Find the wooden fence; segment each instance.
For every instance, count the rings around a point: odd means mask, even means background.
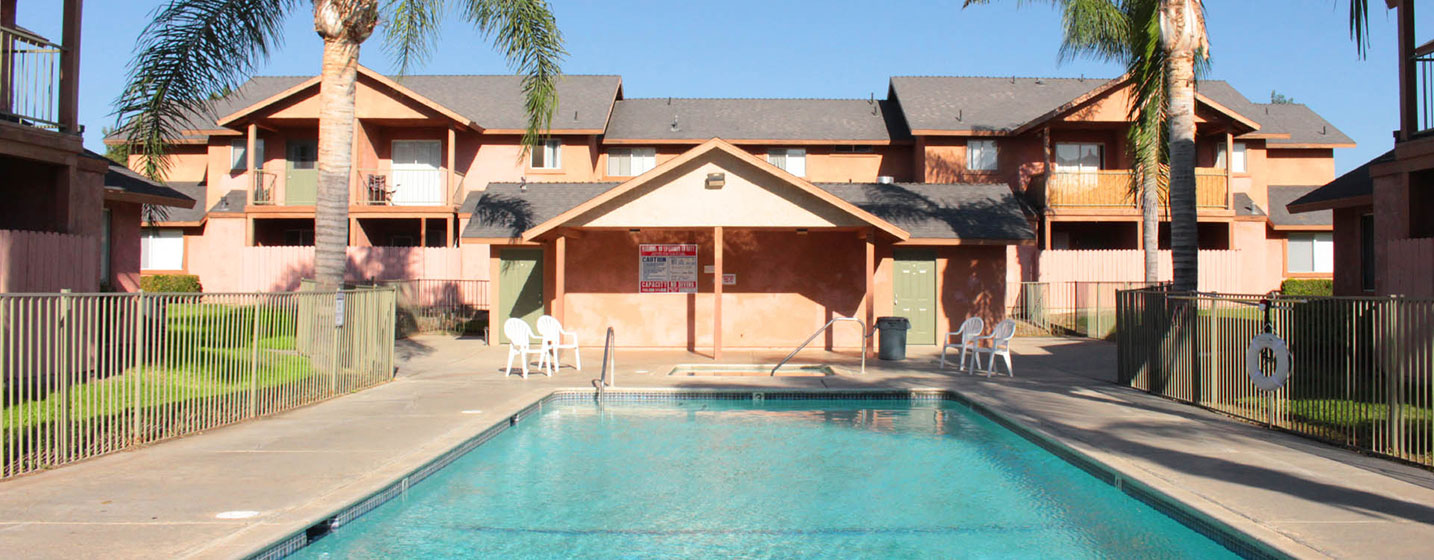
[[[1072,282],[1143,282],[1145,275],[1143,250],[1050,250],[1040,252],[1038,260],[1039,281],[1052,284]],[[1237,250],[1201,250],[1199,254],[1199,291],[1243,293],[1264,293],[1278,287],[1280,279],[1266,279],[1258,270],[1250,270],[1242,252]],[[1173,274],[1171,251],[1159,251],[1159,276],[1161,281],[1169,281]]]
[[[8,230],[0,230],[0,293],[30,293],[57,292],[63,289],[90,292],[98,291],[100,278],[100,242],[99,238],[57,233]]]
[[[1119,292],[1117,308],[1118,373],[1120,382],[1144,391],[1316,438],[1434,467],[1434,300],[1396,297],[1329,298],[1280,296],[1271,298],[1268,315],[1260,306],[1260,296],[1191,295],[1152,290]],[[1289,377],[1284,386],[1267,393],[1256,388],[1247,368],[1247,351],[1256,335],[1265,332],[1267,328],[1287,344]],[[1261,377],[1269,374],[1275,359],[1273,354],[1255,354]]]
[[[419,278],[463,278],[462,249],[458,247],[348,247],[347,252],[346,281],[353,282],[383,281]],[[302,280],[314,276],[314,248],[310,246],[269,246],[265,247],[244,247],[238,256],[243,262],[239,284],[235,288],[241,291],[286,291],[298,289]],[[200,274],[208,280],[203,271],[192,271]]]
[[[395,290],[386,287],[332,292],[163,294],[48,294],[0,295],[0,479],[291,409],[391,380],[394,370]]]

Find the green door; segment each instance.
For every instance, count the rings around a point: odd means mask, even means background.
[[[936,266],[934,253],[927,251],[897,251],[894,255],[894,315],[908,318],[911,323],[911,329],[907,334],[907,344],[931,345],[936,343]]]
[[[537,320],[545,311],[543,288],[542,251],[534,249],[509,249],[500,251],[500,275],[499,330],[508,318],[517,317],[522,319],[535,329]],[[508,342],[506,336],[500,333],[500,343]]]
[[[285,192],[285,204],[298,206],[315,205],[318,175],[316,163],[317,159],[317,140],[289,140],[287,144]]]

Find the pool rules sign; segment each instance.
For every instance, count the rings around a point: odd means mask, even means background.
[[[640,244],[639,293],[696,293],[698,284],[698,246],[694,244]]]

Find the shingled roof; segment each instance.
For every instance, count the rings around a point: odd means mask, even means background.
[[[1266,141],[1269,148],[1279,148],[1284,146],[1329,145],[1352,145],[1356,142],[1305,105],[1304,104],[1255,104],[1257,112],[1248,116],[1262,124],[1261,132],[1272,132],[1290,134],[1290,139],[1273,138]]]
[[[813,140],[886,142],[908,140],[910,136],[895,104],[885,100],[851,99],[774,99],[655,98],[620,100],[616,102],[606,133],[606,140],[684,140],[703,141],[717,136],[728,140]]]
[[[1393,149],[1352,170],[1287,204],[1289,212],[1299,213],[1330,209],[1347,205],[1368,204],[1373,192],[1373,186],[1370,168],[1375,165],[1396,160]]]
[[[415,75],[393,79],[399,84],[471,120],[486,129],[507,130],[524,130],[527,126],[520,76],[504,75]],[[559,102],[553,117],[551,129],[556,132],[571,130],[601,130],[605,127],[620,84],[620,77],[613,75],[565,75],[559,78],[557,90]],[[305,76],[261,76],[252,78],[231,93],[208,104],[205,110],[194,112],[187,116],[180,128],[186,130],[219,130],[216,120],[242,110],[311,79]],[[180,140],[204,140],[204,134],[185,134]],[[118,131],[104,139],[111,143],[120,141],[124,137]]]
[[[1012,130],[1098,88],[1109,80],[1102,79],[991,77],[916,76],[891,77],[891,97],[899,102],[909,130],[968,131],[1005,131]]]
[[[523,232],[549,220],[621,184],[613,182],[524,183],[502,182],[489,183],[485,191],[469,193],[460,207],[459,213],[472,215],[462,233],[462,238],[520,238]]]
[[[162,183],[150,179],[121,165],[111,162],[103,156],[86,149],[81,155],[85,157],[110,162],[102,183],[108,199],[113,192],[119,200],[181,208],[187,208],[197,204],[194,199]]]
[[[818,187],[911,233],[912,238],[1008,241],[1034,239],[1035,235],[1019,203],[1007,186],[998,184],[854,183],[815,183]],[[471,239],[486,238],[518,238],[524,231],[549,220],[621,184],[620,183],[512,183],[490,183],[486,191],[469,193],[458,212],[472,215],[461,236]]]
[[[1299,213],[1291,213],[1286,207],[1292,202],[1316,190],[1318,186],[1268,186],[1269,212],[1269,222],[1276,227],[1297,228],[1303,226],[1333,226],[1333,212],[1329,210]]]
[[[1002,241],[1035,239],[1035,235],[1020,204],[1005,184],[872,183],[815,183],[821,188],[864,210],[909,232],[912,238]]]

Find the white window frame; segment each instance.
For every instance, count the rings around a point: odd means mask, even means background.
[[[1231,171],[1235,173],[1248,173],[1248,151],[1246,143],[1242,142],[1233,142],[1234,150],[1234,157],[1231,162]],[[1222,142],[1217,144],[1216,160],[1215,167],[1221,169],[1225,169],[1226,151],[1226,145]]]
[[[967,140],[967,171],[999,171],[999,147],[996,140],[980,139]]]
[[[1104,169],[1104,144],[1096,142],[1060,142],[1055,144],[1053,152],[1057,157],[1052,162],[1056,172],[1065,173],[1093,173]],[[1073,147],[1077,148],[1078,159],[1083,159],[1086,148],[1095,147],[1098,155],[1098,161],[1093,167],[1083,162],[1070,166],[1059,163],[1058,155],[1062,146],[1067,147]]]
[[[806,150],[803,148],[774,148],[768,150],[767,158],[770,163],[798,177],[806,177],[806,167],[805,162]]]
[[[626,147],[608,149],[607,160],[607,175],[617,177],[628,177],[640,175],[655,168],[656,149],[652,147]],[[626,163],[627,171],[622,169]]]
[[[172,228],[159,228],[143,227],[140,232],[141,240],[141,260],[140,267],[142,271],[175,271],[184,269],[184,253],[185,241],[182,229]]]
[[[1288,273],[1297,274],[1328,274],[1333,272],[1333,232],[1316,232],[1314,233],[1292,233],[1288,235],[1286,242],[1286,267]],[[1303,264],[1304,259],[1296,259],[1297,252],[1308,252],[1308,267]]]
[[[230,146],[231,156],[231,171],[247,171],[247,157],[245,153],[247,146],[247,139],[233,139]],[[255,138],[256,155],[255,162],[257,167],[262,168],[264,160],[263,154],[265,153],[263,138]]]
[[[554,170],[562,168],[561,161],[561,151],[562,143],[561,139],[553,138],[542,141],[540,146],[536,147],[531,150],[529,163],[530,169],[547,169]]]

